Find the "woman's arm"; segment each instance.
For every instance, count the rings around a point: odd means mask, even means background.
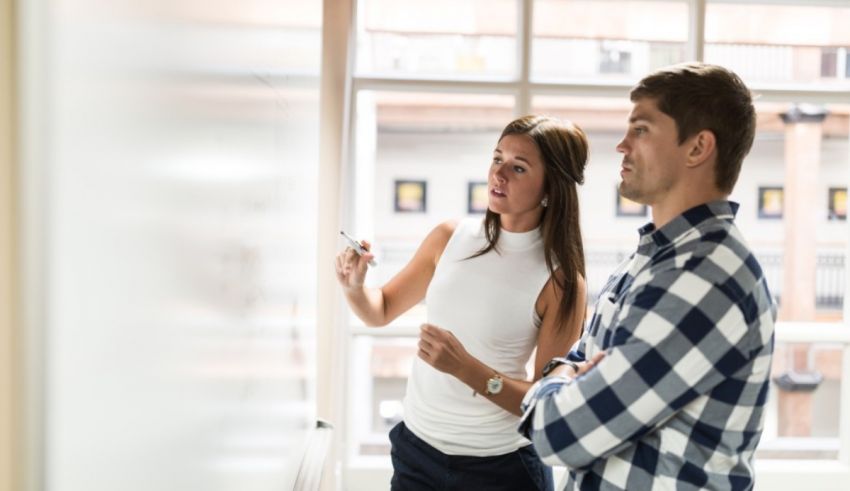
[[[562,325],[558,325],[557,315],[562,299],[562,290],[550,279],[543,291],[538,302],[538,312],[541,312],[542,323],[540,328],[535,359],[534,382],[542,378],[542,370],[551,359],[558,356],[565,356],[581,335],[585,318],[587,301],[585,279],[579,275],[576,280],[576,297],[573,309],[568,318],[562,321]]]
[[[408,264],[381,288],[370,288],[363,286],[369,261],[373,257],[370,253],[360,257],[352,249],[347,249],[336,256],[336,273],[348,303],[356,315],[368,326],[385,326],[424,298],[428,286],[433,276],[436,265],[456,227],[456,222],[444,222],[433,229],[424,240]],[[370,244],[365,243],[367,250]]]
[[[568,319],[559,327],[557,317],[558,307],[562,296],[560,288],[550,279],[539,296],[536,307],[542,318],[536,351],[534,376],[532,381],[507,378],[468,353],[451,332],[429,324],[424,324],[421,328],[418,356],[437,369],[454,376],[471,387],[481,397],[485,397],[499,406],[515,415],[521,416],[520,404],[524,396],[533,383],[542,377],[542,369],[549,360],[556,356],[564,356],[580,336],[585,313],[586,295],[586,286],[583,278],[579,277],[576,290],[576,307]],[[497,394],[487,394],[487,381],[497,373],[503,379],[503,389]]]

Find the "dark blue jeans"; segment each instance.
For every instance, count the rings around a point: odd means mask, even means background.
[[[394,471],[391,483],[392,491],[447,490],[458,490],[553,491],[554,486],[551,468],[543,464],[531,445],[519,449],[508,454],[486,457],[446,455],[428,444],[415,435],[401,422],[392,429],[389,435],[392,446],[391,455]]]

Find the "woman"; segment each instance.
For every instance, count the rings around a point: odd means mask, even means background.
[[[442,223],[428,234],[410,262],[382,288],[365,288],[363,283],[372,253],[359,256],[349,247],[336,257],[336,273],[351,309],[369,326],[384,326],[425,298],[429,322],[421,327],[418,355],[413,366],[404,403],[404,421],[391,430],[394,489],[553,489],[551,470],[540,462],[529,442],[516,433],[522,398],[529,387],[542,376],[544,365],[555,356],[562,356],[580,336],[586,301],[584,258],[579,222],[577,184],[582,184],[588,149],[586,137],[579,127],[543,116],[527,116],[511,122],[503,131],[495,149],[488,176],[489,204],[485,218]],[[527,380],[525,367],[536,347],[533,380]]]

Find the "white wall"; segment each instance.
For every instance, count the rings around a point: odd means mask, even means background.
[[[377,160],[375,171],[375,238],[387,241],[411,241],[417,243],[431,227],[443,220],[463,216],[466,212],[466,183],[470,180],[486,180],[487,170],[499,131],[490,134],[470,133],[415,135],[408,133],[383,133],[378,135]],[[637,229],[650,218],[617,217],[615,211],[615,191],[619,178],[620,155],[614,149],[621,135],[590,134],[591,153],[585,176],[585,183],[580,189],[582,228],[587,248],[624,248],[629,251],[637,241]],[[782,220],[758,219],[758,186],[782,186],[784,179],[784,143],[781,137],[759,137],[746,161],[731,199],[741,204],[736,220],[753,247],[769,250],[781,249],[784,229]],[[818,242],[838,250],[848,239],[847,222],[827,221],[827,188],[845,185],[850,179],[850,141],[843,139],[826,139],[823,145],[819,181],[820,194],[815,197],[824,212],[812,218],[818,222]],[[428,211],[424,214],[393,213],[393,183],[394,179],[424,179],[428,181]]]
[[[33,0],[23,12],[22,58],[41,69],[24,70],[25,117],[35,123],[25,126],[24,199],[33,248],[25,250],[28,279],[43,288],[25,298],[29,310],[40,312],[25,330],[41,334],[35,362],[45,370],[32,376],[43,396],[31,412],[44,414],[37,466],[43,482],[31,490],[290,490],[315,413],[315,238],[318,143],[318,83],[321,1],[252,2],[235,7],[186,1],[106,2]]]

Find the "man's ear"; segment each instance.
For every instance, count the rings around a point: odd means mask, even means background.
[[[689,167],[696,167],[703,164],[716,154],[716,135],[710,130],[705,129],[700,131],[689,139],[689,147],[687,165]]]

